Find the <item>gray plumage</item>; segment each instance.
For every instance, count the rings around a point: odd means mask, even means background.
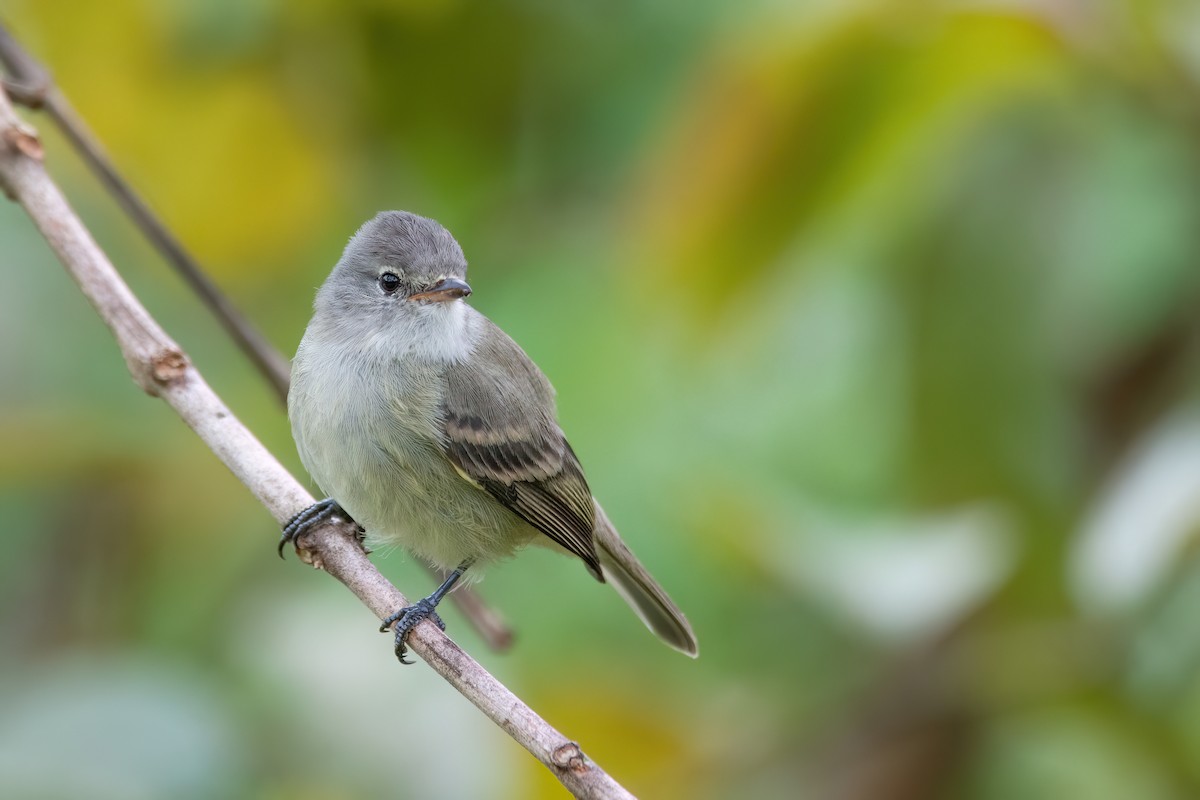
[[[552,386],[519,346],[493,323],[462,301],[467,265],[458,243],[438,222],[404,212],[383,212],[360,229],[318,293],[313,316],[295,358],[287,406],[301,460],[319,485],[365,528],[372,547],[398,546],[445,570],[473,560],[468,576],[530,543],[544,544],[579,557],[598,580],[609,580],[651,630],[673,647],[694,656],[698,646],[686,618],[626,547],[591,494],[581,466],[557,423]]]

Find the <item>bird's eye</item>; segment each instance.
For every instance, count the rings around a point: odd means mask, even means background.
[[[399,277],[395,274],[391,272],[385,272],[379,276],[379,284],[383,291],[389,294],[396,292],[399,288],[401,284]]]

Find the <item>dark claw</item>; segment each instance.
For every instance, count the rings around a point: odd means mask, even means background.
[[[404,659],[407,653],[406,638],[416,626],[426,619],[432,620],[443,632],[447,626],[436,612],[436,602],[427,597],[410,606],[401,609],[384,620],[379,628],[380,632],[385,632],[395,623],[395,646],[394,651],[398,660],[405,665],[415,663]]]
[[[349,515],[331,498],[326,498],[304,509],[295,515],[285,524],[278,546],[279,557],[284,558],[284,548],[287,543],[293,542],[310,528],[323,522],[335,514],[349,520]]]

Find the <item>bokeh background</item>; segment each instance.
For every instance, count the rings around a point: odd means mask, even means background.
[[[617,526],[694,621],[703,654],[694,663],[662,647],[580,565],[539,550],[495,569],[479,588],[518,631],[511,653],[491,654],[453,610],[450,633],[637,795],[660,798],[1180,798],[1200,796],[1200,13],[1194,0],[627,2],[97,2],[5,0],[2,19],[52,71],[124,172],[276,346],[294,352],[314,293],[357,225],[381,209],[404,208],[438,218],[458,236],[471,263],[472,302],[512,334],[556,383],[562,422]],[[110,337],[15,205],[0,208],[0,794],[16,798],[521,798],[562,796],[551,776],[423,666],[398,668],[368,613],[336,582],[274,555],[276,524],[164,405],[137,392]],[[236,412],[297,475],[303,475],[279,403],[190,294],[142,242],[44,118],[25,112],[46,139],[48,166],[132,286]],[[426,593],[433,580],[400,552],[377,561],[410,597]]]

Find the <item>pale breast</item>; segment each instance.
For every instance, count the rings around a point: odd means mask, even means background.
[[[367,531],[368,543],[377,548],[399,545],[437,566],[451,568],[469,557],[484,562],[508,556],[517,547],[538,534],[479,488],[463,480],[443,454],[438,429],[443,382],[434,366],[394,360],[381,364],[335,347],[315,346],[307,332],[293,364],[293,380],[289,400],[289,414],[300,458],[321,489],[340,503]]]

